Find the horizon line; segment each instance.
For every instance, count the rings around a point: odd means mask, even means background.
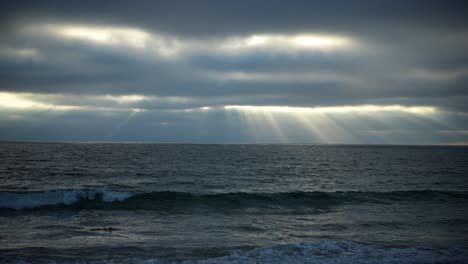
[[[49,141],[45,140],[0,140],[0,144],[3,143],[52,143],[75,144],[173,144],[200,145],[308,145],[331,146],[415,146],[415,147],[419,146],[424,147],[424,146],[431,147],[431,146],[438,147],[468,147],[468,142],[464,143],[447,143],[435,144],[437,143],[429,144],[415,144],[393,143],[314,143],[310,142],[306,143],[302,142],[289,143],[273,142],[263,142],[265,143],[257,142],[187,142],[179,141],[181,142],[173,141],[97,141],[89,140],[91,141],[71,140],[53,140]]]

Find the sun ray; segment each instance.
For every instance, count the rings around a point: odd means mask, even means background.
[[[381,105],[342,106],[324,107],[300,107],[278,106],[252,106],[228,105],[223,108],[227,111],[234,111],[239,113],[249,128],[251,136],[254,140],[260,140],[257,135],[262,135],[263,141],[268,138],[277,142],[288,143],[291,135],[298,131],[302,131],[308,135],[307,141],[315,140],[318,143],[357,143],[369,141],[370,139],[362,136],[362,128],[354,126],[357,123],[364,123],[377,113],[383,118],[389,119],[394,117],[403,118],[411,116],[410,120],[417,119],[422,122],[427,119],[432,120],[439,109],[431,107],[419,106]],[[383,122],[374,119],[374,123],[379,123],[387,127],[393,122],[388,120]]]
[[[113,140],[115,135],[119,133],[122,129],[123,128],[134,118],[137,114],[138,113],[142,111],[141,109],[132,109],[126,117],[122,120],[105,136],[104,141],[111,141]]]

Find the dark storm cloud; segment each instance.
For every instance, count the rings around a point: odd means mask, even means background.
[[[273,0],[235,1],[224,0],[220,1],[206,0],[191,1],[175,0],[168,1],[74,1],[73,3],[61,1],[10,1],[2,4],[2,11],[7,18],[23,15],[48,17],[56,19],[103,22],[143,27],[149,29],[180,34],[198,35],[203,34],[237,34],[249,32],[306,31],[342,31],[365,31],[370,28],[376,31],[376,26],[388,29],[404,26],[445,28],[449,27],[462,29],[466,19],[467,6],[465,1],[393,1],[387,0],[381,1],[367,0],[355,1],[333,0],[327,1],[295,0],[291,1]]]

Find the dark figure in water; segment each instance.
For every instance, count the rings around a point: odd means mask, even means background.
[[[110,227],[106,228],[95,228],[90,230],[93,231],[106,231],[110,233],[113,231],[119,230],[121,230],[116,228]]]

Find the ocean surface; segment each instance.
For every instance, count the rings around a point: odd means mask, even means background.
[[[468,263],[468,147],[413,146],[303,145],[234,145],[83,143],[0,143],[0,263],[7,263]],[[108,227],[116,229],[109,232]]]

